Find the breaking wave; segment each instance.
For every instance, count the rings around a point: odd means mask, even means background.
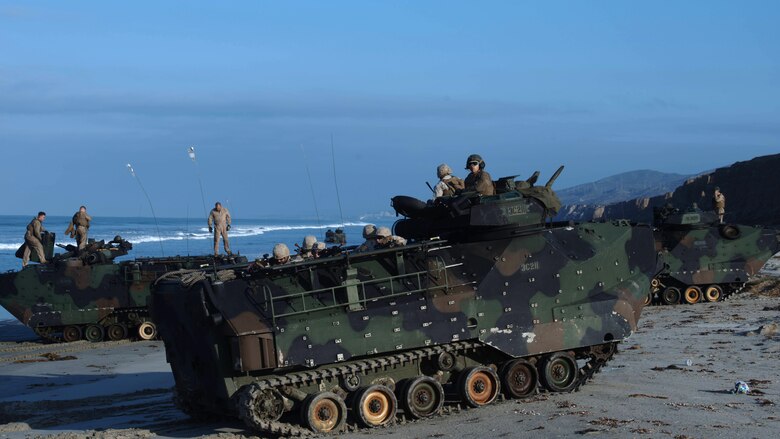
[[[125,230],[118,233],[124,238],[134,244],[164,241],[205,240],[213,238],[213,234],[208,232],[208,227],[201,227],[191,231],[175,230],[161,231],[162,239],[154,234],[148,234],[152,231],[147,228],[140,230]],[[229,233],[231,239],[236,238],[257,236],[276,231],[307,230],[314,231],[354,226],[361,227],[369,223],[361,222],[348,222],[343,224],[339,223],[320,225],[265,225],[259,226],[244,225],[232,227]],[[14,243],[0,243],[0,251],[15,251],[22,245],[22,241]],[[96,239],[111,240],[113,236],[103,237],[94,236]],[[62,244],[74,243],[70,241]],[[121,226],[116,229],[121,230]]]

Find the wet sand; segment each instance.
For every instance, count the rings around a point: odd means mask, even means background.
[[[780,347],[780,286],[775,276],[759,279],[750,290],[721,303],[645,308],[639,330],[621,345],[619,354],[579,392],[568,394],[542,394],[529,399],[506,401],[478,409],[465,410],[423,422],[401,423],[382,429],[342,434],[346,438],[360,438],[372,435],[393,438],[465,438],[542,436],[549,437],[669,437],[674,438],[775,437],[780,427],[780,374],[777,370]],[[0,437],[22,438],[53,435],[64,438],[196,437],[203,436],[226,438],[253,436],[239,421],[199,422],[186,418],[171,402],[172,377],[161,342],[122,342],[59,344],[40,344],[22,327],[0,324],[0,433]],[[748,381],[753,391],[748,395],[731,393],[736,380]],[[769,271],[777,276],[778,259]]]

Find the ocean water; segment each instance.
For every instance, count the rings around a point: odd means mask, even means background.
[[[211,254],[213,250],[213,235],[208,232],[206,221],[199,218],[159,218],[157,222],[150,218],[93,217],[89,238],[108,241],[118,234],[133,244],[133,248],[128,255],[116,259],[122,260],[151,256],[196,255]],[[296,219],[234,219],[229,236],[232,252],[244,255],[251,260],[271,252],[274,245],[280,242],[287,244],[293,253],[295,243],[301,244],[305,235],[313,235],[323,242],[327,230],[342,227],[341,222],[336,220],[315,221]],[[22,243],[26,227],[32,216],[0,216],[0,272],[21,269],[21,260],[13,255]],[[56,242],[60,244],[75,244],[75,240],[64,233],[71,218],[62,216],[47,216],[43,227],[56,235]],[[347,245],[356,245],[362,243],[362,228],[368,222],[347,220],[343,225],[347,238]],[[382,218],[376,225],[391,226],[393,218]],[[0,308],[0,320],[14,318],[4,309]],[[62,253],[63,249],[55,248],[55,253]],[[225,252],[220,241],[220,254]]]

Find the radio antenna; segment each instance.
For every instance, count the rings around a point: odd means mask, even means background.
[[[341,221],[342,227],[344,227],[344,219],[341,202],[340,203],[340,198],[337,180],[335,153],[333,134],[331,134],[331,144],[332,162],[333,170],[334,182],[339,210]]]
[[[305,168],[309,183],[311,193],[313,201],[313,204],[317,220],[318,228],[321,224],[315,193],[311,176],[305,151],[302,143],[300,146],[303,157]]]
[[[204,194],[203,187],[198,165],[196,159],[195,150],[195,146],[190,146],[187,150],[188,155],[191,160],[194,164],[196,169],[196,173],[199,185],[203,208],[204,216],[208,216],[206,207]]]
[[[162,255],[164,257],[164,252],[161,235],[158,222],[153,207],[152,203],[149,196],[141,182],[140,178],[136,174],[131,164],[129,162],[126,166],[128,170],[132,176],[137,182],[148,202],[155,224],[157,232]]]

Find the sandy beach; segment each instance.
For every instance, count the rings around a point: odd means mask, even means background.
[[[780,376],[777,371],[780,337],[777,325],[780,321],[780,290],[777,273],[780,262],[776,257],[765,268],[766,275],[753,281],[748,290],[724,302],[645,308],[638,331],[621,345],[619,354],[581,391],[569,394],[541,394],[529,399],[504,401],[481,409],[461,410],[423,422],[399,423],[381,430],[344,433],[342,437],[357,438],[372,434],[393,438],[463,438],[544,436],[549,437],[670,437],[675,438],[774,437],[780,429]],[[58,344],[40,344],[29,331],[14,322],[0,326],[0,437],[16,438],[49,436],[106,438],[207,436],[225,438],[254,436],[238,421],[193,421],[176,409],[171,401],[173,381],[161,342],[122,342]],[[751,394],[733,394],[734,383],[740,379],[751,386]]]

